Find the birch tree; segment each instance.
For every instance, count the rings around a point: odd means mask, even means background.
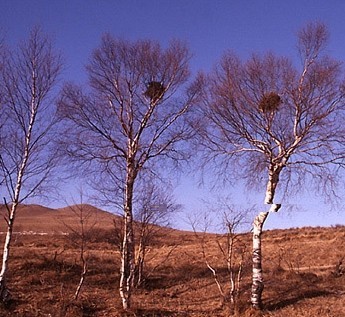
[[[72,199],[73,204],[68,207],[70,215],[75,221],[78,225],[73,224],[69,224],[66,222],[64,220],[65,215],[59,219],[64,226],[68,232],[66,238],[79,250],[78,259],[81,265],[81,270],[78,284],[74,293],[73,298],[76,302],[78,299],[86,279],[88,272],[88,267],[90,260],[89,247],[88,243],[94,231],[97,224],[97,218],[96,220],[92,207],[84,202],[84,197],[82,185],[78,192],[79,197],[79,201]],[[65,205],[68,205],[67,200]]]
[[[200,244],[201,252],[202,256],[207,267],[210,271],[217,286],[219,292],[222,298],[222,303],[225,304],[230,300],[231,308],[234,313],[239,313],[239,306],[238,304],[241,292],[241,283],[243,275],[243,269],[245,265],[248,252],[245,243],[241,240],[241,235],[238,231],[246,224],[247,211],[236,211],[235,208],[228,203],[228,196],[224,199],[217,197],[217,203],[213,203],[201,219],[199,214],[200,219],[191,219],[191,223],[194,233]],[[219,253],[217,256],[208,254],[207,251],[210,247],[206,245],[212,240],[209,234],[214,219],[221,220],[221,229],[222,233],[215,236],[215,240]],[[227,271],[227,278],[222,282],[222,275],[217,270],[217,266],[223,267],[225,263]]]
[[[138,287],[144,282],[145,278],[145,270],[144,270],[150,245],[156,241],[163,228],[169,226],[172,215],[178,213],[183,207],[175,202],[168,187],[164,188],[159,186],[157,180],[150,179],[143,184],[141,184],[136,203],[136,209],[134,213],[134,219],[136,220],[135,227],[137,234],[137,248],[135,264],[135,285]]]
[[[231,173],[230,177],[238,177],[246,180],[249,185],[255,184],[261,186],[266,182],[264,200],[270,207],[265,211],[260,212],[254,220],[253,227],[253,276],[251,301],[254,308],[261,308],[263,286],[261,244],[261,235],[265,221],[270,212],[277,212],[282,204],[276,202],[276,192],[279,186],[283,192],[291,191],[316,190],[331,193],[339,181],[338,173],[344,162],[344,84],[341,63],[324,53],[328,37],[327,28],[321,23],[310,23],[298,33],[298,49],[301,65],[295,65],[293,60],[270,53],[263,55],[256,54],[244,61],[233,53],[229,52],[225,54],[208,79],[207,100],[201,114],[205,120],[199,127],[199,139],[205,150],[205,159],[213,164],[217,171]]]
[[[189,138],[191,132],[184,119],[196,97],[197,85],[187,85],[190,74],[188,66],[190,55],[186,46],[178,42],[172,42],[165,50],[157,42],[140,40],[135,42],[114,39],[109,34],[102,38],[101,45],[94,52],[87,67],[89,78],[89,88],[84,90],[74,84],[66,84],[60,104],[60,114],[66,118],[66,126],[71,127],[67,132],[68,138],[64,143],[65,150],[78,164],[82,163],[83,172],[93,176],[94,185],[107,200],[121,206],[124,217],[124,221],[119,290],[124,310],[130,308],[135,266],[135,254],[133,223],[133,205],[136,183],[143,169],[154,170],[154,166],[158,164],[158,159],[171,159],[175,162],[186,159],[183,143]]]
[[[61,58],[55,52],[49,39],[37,28],[32,31],[27,41],[23,43],[14,51],[7,50],[4,55],[3,66],[0,75],[3,94],[2,99],[1,116],[6,118],[1,127],[1,135],[0,168],[3,180],[1,189],[9,199],[5,199],[7,214],[5,218],[7,225],[7,231],[3,250],[2,265],[0,273],[0,298],[5,301],[9,294],[6,283],[10,255],[12,234],[18,206],[26,199],[35,195],[39,195],[47,182],[56,163],[51,129],[54,123],[54,106],[52,95],[61,67]]]

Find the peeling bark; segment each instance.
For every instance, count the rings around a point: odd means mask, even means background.
[[[2,265],[0,275],[0,297],[1,301],[6,302],[7,302],[10,296],[10,294],[7,288],[6,279],[6,277],[8,269],[8,263],[10,251],[14,221],[14,214],[10,213],[8,221],[7,219],[7,230],[3,251]]]
[[[267,184],[266,192],[265,197],[265,204],[273,204],[273,199],[275,195],[276,188],[279,181],[279,177],[280,173],[281,172],[283,167],[279,165],[272,165],[269,170],[269,178]]]
[[[262,260],[261,241],[261,237],[263,226],[268,216],[269,212],[276,212],[280,209],[281,205],[279,204],[272,204],[268,212],[262,212],[254,219],[253,228],[253,263],[252,289],[251,294],[251,301],[253,308],[258,309],[262,309],[262,294],[264,287],[262,269]]]
[[[262,212],[254,219],[253,228],[253,270],[252,285],[252,289],[251,302],[253,307],[257,309],[262,309],[262,293],[264,288],[262,272],[262,264],[261,243],[261,239],[262,229],[267,217],[269,212]]]
[[[132,209],[133,196],[135,175],[133,169],[133,164],[128,162],[127,169],[127,176],[125,192],[124,220],[124,231],[122,249],[121,263],[120,276],[120,285],[119,289],[120,295],[122,301],[123,309],[128,310],[131,306],[131,295],[134,282],[135,263],[134,254],[135,253],[134,246],[133,216]]]
[[[133,247],[133,238],[132,217],[128,212],[125,216],[124,231],[124,238],[123,242],[121,262],[120,279],[120,285],[119,289],[123,307],[126,310],[131,307],[131,293],[133,281],[134,262],[133,257],[134,252]]]
[[[253,225],[253,262],[251,302],[254,309],[262,309],[262,294],[264,287],[262,269],[261,237],[263,226],[268,216],[269,212],[277,212],[280,208],[282,204],[274,204],[273,201],[277,185],[278,185],[280,172],[282,171],[284,165],[276,164],[277,165],[272,164],[269,169],[269,176],[265,196],[265,204],[271,205],[269,211],[265,212],[261,212],[254,220]]]
[[[273,202],[275,195],[276,188],[279,182],[279,177],[281,172],[285,165],[283,162],[277,164],[271,163],[269,170],[268,180],[266,189],[265,198],[265,204],[271,205],[269,211],[262,212],[254,219],[253,226],[253,253],[252,282],[251,301],[253,308],[258,309],[262,309],[262,294],[264,287],[262,269],[261,237],[263,226],[270,212],[277,212],[280,208],[282,204],[274,204]]]

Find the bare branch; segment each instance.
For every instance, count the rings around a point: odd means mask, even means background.
[[[263,185],[261,181],[266,181],[265,197],[264,202],[271,205],[270,211],[278,211],[281,205],[274,202],[277,190],[280,186],[289,192],[311,189],[321,190],[324,195],[330,193],[335,198],[334,187],[340,182],[344,164],[345,150],[345,129],[343,124],[345,117],[345,95],[341,63],[324,54],[323,50],[327,44],[328,34],[326,27],[319,23],[311,23],[301,30],[298,36],[298,51],[302,60],[302,66],[297,69],[292,61],[284,57],[277,57],[271,53],[263,55],[254,54],[244,62],[232,52],[225,54],[208,78],[207,87],[204,92],[205,100],[199,114],[201,123],[197,127],[197,140],[202,149],[204,166],[213,169],[218,174],[216,179],[239,178],[246,180],[248,185],[254,184]],[[261,308],[262,277],[261,262],[261,231],[268,212],[263,212],[257,217],[253,227],[257,229],[253,236],[253,277],[252,302],[255,307]],[[307,181],[310,186],[304,186]]]
[[[164,50],[158,43],[151,41],[141,41],[131,42],[115,39],[106,34],[102,40],[100,47],[95,50],[87,67],[91,87],[84,91],[79,87],[72,85],[65,85],[59,104],[59,112],[65,123],[66,132],[61,143],[68,158],[73,160],[73,168],[78,168],[83,175],[92,173],[94,184],[106,200],[122,207],[124,217],[120,283],[120,293],[124,309],[129,308],[135,270],[135,244],[133,222],[133,208],[136,185],[144,168],[153,172],[158,158],[169,158],[171,163],[185,160],[186,155],[181,146],[192,136],[190,126],[186,124],[185,116],[194,103],[198,95],[198,85],[187,83],[190,74],[188,64],[190,55],[186,46],[179,42],[173,42]]]

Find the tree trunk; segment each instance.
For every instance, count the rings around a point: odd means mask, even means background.
[[[87,263],[85,259],[83,258],[82,262],[83,264],[83,268],[78,285],[74,295],[74,300],[78,300],[78,299],[80,292],[85,280],[87,272]]]
[[[11,243],[13,231],[15,217],[15,213],[17,208],[18,203],[13,203],[11,207],[11,210],[6,203],[6,208],[8,208],[8,219],[6,220],[7,224],[7,231],[3,250],[2,265],[0,275],[0,300],[4,302],[7,302],[10,298],[10,294],[7,288],[6,280],[8,269],[8,259],[9,261]]]
[[[139,246],[137,252],[136,266],[135,275],[135,281],[136,287],[138,287],[142,284],[143,280],[144,263],[145,259],[146,247],[144,242],[143,241],[143,237],[141,237],[140,240]]]
[[[282,169],[282,166],[278,165],[272,165],[269,170],[269,177],[266,190],[265,199],[265,204],[273,204],[273,200],[275,195],[276,188],[278,184],[279,180],[280,173]]]
[[[263,282],[262,269],[262,265],[261,242],[261,237],[263,225],[268,215],[268,212],[261,212],[255,219],[253,225],[253,266],[252,287],[251,302],[253,307],[257,309],[262,309],[262,294],[264,286]]]
[[[7,231],[4,245],[2,261],[2,266],[0,274],[0,299],[5,302],[9,300],[10,293],[7,288],[6,281],[6,277],[8,269],[8,263],[10,251],[12,237],[15,218],[17,209],[19,202],[20,193],[21,191],[24,173],[26,168],[30,153],[29,148],[31,137],[32,130],[35,118],[35,113],[31,113],[30,121],[28,131],[25,140],[25,149],[24,156],[19,169],[17,177],[16,185],[14,191],[13,200],[10,209],[6,201],[5,203],[8,214],[7,223]]]
[[[121,265],[120,274],[120,285],[119,290],[122,301],[123,309],[127,310],[127,309],[131,308],[131,295],[134,282],[135,263],[135,259],[134,255],[135,253],[133,225],[133,215],[132,208],[134,185],[135,176],[131,164],[128,164],[127,171],[127,175],[125,191],[124,218],[124,231],[122,247]]]
[[[262,309],[262,294],[264,287],[262,269],[261,237],[263,226],[268,216],[269,212],[276,212],[280,209],[281,205],[273,203],[274,198],[277,185],[278,185],[280,173],[282,171],[283,165],[279,164],[272,164],[269,168],[269,174],[268,181],[266,189],[265,198],[265,204],[271,205],[270,209],[266,212],[262,212],[254,219],[253,226],[253,251],[252,258],[253,262],[252,283],[251,302],[254,309]]]
[[[87,273],[88,269],[87,266],[88,262],[86,257],[85,256],[85,236],[83,219],[82,208],[81,210],[80,218],[81,226],[81,252],[80,257],[83,267],[80,277],[79,283],[77,287],[76,291],[74,295],[74,299],[77,301],[82,287],[84,283]]]
[[[263,226],[268,216],[269,212],[276,212],[280,209],[281,205],[279,204],[272,204],[270,210],[267,212],[262,212],[254,219],[253,228],[253,255],[252,260],[253,258],[252,286],[251,301],[253,308],[258,309],[262,309],[262,294],[264,287],[262,269],[262,264],[261,241],[261,237]]]

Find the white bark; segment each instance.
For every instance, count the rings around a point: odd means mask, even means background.
[[[283,166],[281,165],[271,165],[269,169],[269,178],[267,184],[265,198],[265,204],[273,204],[273,200],[275,195],[276,188],[279,181],[279,177],[281,170],[282,172]]]
[[[81,289],[84,283],[87,272],[87,263],[83,257],[82,263],[83,261],[83,268],[78,285],[76,291],[74,295],[74,299],[77,300],[79,296]]]
[[[15,215],[12,211],[16,209],[12,207],[9,211],[9,216],[7,220],[7,229],[6,236],[4,244],[2,261],[2,265],[0,275],[0,299],[4,302],[6,302],[9,298],[9,293],[6,284],[6,276],[8,267],[8,263],[10,251],[14,221],[14,215]]]
[[[11,207],[8,212],[7,226],[7,230],[6,237],[4,245],[2,261],[2,265],[0,275],[0,296],[1,300],[6,301],[6,297],[8,297],[8,291],[6,285],[6,277],[8,269],[8,262],[10,253],[10,249],[12,237],[13,228],[15,220],[16,213],[19,202],[23,179],[24,174],[26,169],[30,154],[29,147],[30,149],[31,137],[32,131],[35,120],[37,109],[34,98],[33,99],[31,105],[31,111],[30,120],[28,125],[28,129],[27,133],[25,137],[25,147],[23,159],[20,166],[17,177],[15,190]]]
[[[4,140],[3,149],[0,153],[0,164],[4,177],[4,183],[11,201],[7,208],[7,231],[4,245],[0,275],[0,298],[5,301],[8,293],[6,286],[6,279],[11,248],[12,234],[18,206],[24,199],[32,195],[42,184],[46,179],[54,164],[49,150],[42,155],[42,151],[46,150],[48,142],[48,131],[52,125],[54,120],[50,118],[53,113],[49,111],[50,103],[44,103],[55,83],[61,68],[60,57],[53,54],[50,41],[42,35],[39,29],[34,29],[27,43],[19,48],[18,55],[8,51],[8,57],[0,75],[3,82],[6,106],[6,121],[3,126]],[[26,180],[30,185],[23,194],[22,189]],[[16,57],[10,59],[10,54]]]
[[[124,219],[124,230],[121,259],[120,280],[119,292],[122,301],[123,309],[128,310],[131,306],[131,299],[132,289],[134,285],[135,261],[134,236],[133,225],[133,214],[132,209],[135,175],[132,162],[128,162],[127,167],[127,174],[125,192]]]
[[[136,287],[140,286],[142,284],[143,280],[144,263],[146,254],[146,246],[143,240],[144,239],[143,235],[144,235],[143,231],[141,234],[139,245],[137,252],[137,257],[135,263],[136,268],[135,275],[135,283]]]
[[[262,270],[261,237],[263,225],[268,215],[268,212],[261,212],[255,219],[253,225],[253,264],[252,289],[251,302],[253,307],[258,309],[262,309],[262,302],[261,297],[264,286],[263,281]]]
[[[134,268],[133,260],[134,252],[132,251],[133,247],[133,233],[131,215],[125,215],[125,219],[124,238],[122,248],[121,264],[120,275],[120,284],[119,291],[122,302],[123,309],[128,310],[131,306],[131,298],[133,282]]]
[[[269,212],[277,212],[280,208],[282,204],[274,204],[273,201],[275,194],[276,188],[279,181],[279,175],[282,170],[283,166],[281,165],[271,165],[269,169],[269,177],[266,190],[265,199],[265,203],[271,205],[269,211],[265,212],[261,212],[254,220],[253,225],[253,262],[252,283],[251,302],[253,307],[257,309],[262,309],[262,294],[264,287],[262,269],[262,261],[261,240],[261,236],[264,224],[268,216]]]
[[[264,287],[262,269],[262,258],[261,241],[261,237],[263,226],[268,216],[269,212],[276,212],[280,209],[281,205],[279,204],[272,204],[268,212],[262,212],[254,219],[253,228],[253,258],[252,285],[251,302],[253,307],[257,309],[262,309],[262,294]]]

